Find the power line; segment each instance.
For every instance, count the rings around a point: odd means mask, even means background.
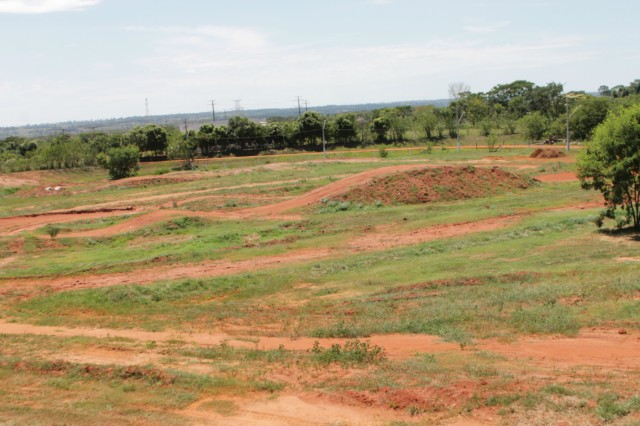
[[[241,106],[241,100],[239,99],[235,100],[234,101],[234,108],[236,115],[239,115],[240,113],[243,109]]]

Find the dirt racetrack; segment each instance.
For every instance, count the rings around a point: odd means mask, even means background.
[[[528,359],[536,363],[552,366],[602,366],[624,369],[640,369],[640,333],[620,334],[614,330],[600,329],[588,329],[582,331],[578,337],[526,337],[512,343],[505,343],[494,340],[479,340],[462,350],[459,344],[447,342],[436,336],[392,334],[388,335],[374,335],[364,339],[375,345],[383,347],[390,358],[400,359],[409,357],[417,353],[432,353],[471,350],[489,351],[520,359]],[[5,334],[28,334],[70,337],[80,336],[102,338],[109,336],[146,341],[168,341],[178,339],[205,346],[218,345],[224,342],[239,347],[269,350],[277,349],[282,345],[287,349],[301,351],[309,350],[317,340],[325,348],[335,344],[343,344],[346,339],[334,338],[311,338],[299,337],[295,338],[241,335],[233,335],[218,333],[153,332],[138,330],[116,329],[51,327],[26,324],[0,322],[0,327]]]
[[[396,173],[444,166],[408,158],[403,165],[385,166],[349,175],[297,196],[308,187],[296,179],[237,185],[232,180],[212,180],[202,185],[178,185],[198,180],[200,173],[132,178],[118,184],[129,188],[121,199],[33,215],[0,218],[0,234],[5,242],[0,267],[22,277],[0,278],[0,300],[8,310],[0,319],[0,335],[7,345],[0,368],[13,379],[44,377],[39,385],[17,387],[10,397],[31,409],[43,399],[38,392],[60,395],[72,410],[96,395],[116,395],[117,417],[132,412],[142,421],[148,413],[176,416],[187,424],[252,425],[351,425],[428,424],[459,425],[532,424],[597,424],[599,390],[589,393],[593,384],[619,393],[621,401],[633,401],[640,370],[640,334],[631,318],[638,296],[631,284],[616,288],[624,323],[585,321],[585,314],[618,303],[611,298],[601,305],[586,296],[577,305],[570,301],[578,290],[601,283],[588,281],[587,272],[575,270],[574,256],[593,256],[578,249],[594,240],[585,210],[602,206],[599,196],[581,195],[578,185],[537,185],[520,192],[520,187],[480,194],[483,200],[455,200],[415,207],[391,202],[345,211],[319,211],[321,199],[338,199],[350,190]],[[383,349],[389,360],[381,364],[314,364],[314,343],[327,349],[353,341],[349,334]],[[86,372],[140,372],[150,370],[187,380],[230,379],[214,390],[171,388],[163,382],[149,389],[144,375],[128,382],[122,378],[89,380]],[[115,236],[181,217],[211,219],[210,228],[154,229],[113,241],[130,250],[159,250],[133,259],[109,259],[111,240],[82,240]],[[132,288],[130,293],[167,291],[147,306],[143,299],[90,299],[101,292],[56,293],[124,285],[148,285],[168,281],[152,288]],[[98,229],[62,231],[58,239],[26,233],[44,226],[127,215],[112,225]],[[497,161],[511,171],[531,175],[543,161],[512,156],[451,163],[455,166],[493,167]],[[541,183],[576,182],[568,157],[555,162],[553,172],[534,176]],[[570,331],[530,331],[514,321],[524,318],[535,326],[538,312],[558,314],[553,319]],[[636,264],[635,241],[627,239],[622,253],[601,250],[631,275]],[[179,280],[239,275],[202,284],[202,293],[178,294]],[[416,251],[416,261],[390,249],[435,241]],[[93,251],[82,266],[72,262],[84,249]],[[224,190],[279,184],[284,186],[241,192]],[[238,194],[243,197],[238,208],[221,205]],[[182,400],[153,405],[175,391]],[[494,189],[496,182],[480,178],[472,184]],[[260,272],[257,294],[243,290],[256,288],[251,273]],[[411,321],[432,316],[435,322],[415,325]],[[63,264],[58,270],[49,266],[46,256]],[[103,385],[109,393],[85,395]],[[264,231],[250,246],[244,238]],[[295,164],[277,164],[266,168],[296,168]],[[69,229],[104,224],[70,224]],[[575,418],[562,417],[568,406]],[[276,219],[301,223],[259,222]],[[171,250],[188,240],[185,250]],[[524,409],[533,401],[539,411]],[[156,188],[176,183],[178,189]],[[117,199],[109,192],[101,201]],[[501,282],[499,274],[515,278]],[[280,180],[297,175],[281,173]],[[46,210],[36,203],[32,211]],[[218,234],[229,238],[219,244]],[[145,186],[155,187],[145,195]]]

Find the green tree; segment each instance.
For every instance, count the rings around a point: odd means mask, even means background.
[[[425,136],[428,140],[432,140],[436,139],[436,131],[438,122],[438,118],[432,106],[428,106],[418,110],[417,115],[417,120],[418,124],[425,134]]]
[[[135,175],[139,167],[140,149],[134,145],[124,145],[126,146],[111,148],[105,153],[100,154],[98,157],[99,164],[108,170],[109,178],[113,180],[121,179]]]
[[[256,149],[259,147],[263,137],[263,129],[259,124],[245,117],[240,116],[236,116],[229,119],[227,125],[227,134],[230,143],[234,145],[235,149],[244,150]]]
[[[391,122],[388,116],[378,116],[372,120],[371,125],[371,131],[375,134],[376,142],[383,143],[387,142],[387,133],[391,127]]]
[[[524,132],[525,137],[529,140],[533,141],[537,141],[542,139],[548,129],[549,123],[547,118],[540,112],[536,111],[528,114],[521,119],[520,122]]]
[[[588,96],[583,99],[571,119],[570,127],[572,135],[572,139],[586,140],[590,137],[597,126],[605,120],[610,108],[610,102],[608,98],[599,98]]]
[[[186,170],[190,170],[194,168],[193,162],[194,162],[196,151],[198,147],[198,141],[196,137],[196,132],[190,131],[189,133],[180,138],[175,139],[170,142],[168,149],[168,157],[173,160],[182,160],[183,162],[182,168]]]
[[[632,222],[634,229],[640,229],[640,105],[636,105],[630,108],[609,116],[601,125],[596,128],[593,139],[579,157],[578,162],[578,176],[584,189],[594,189],[600,191],[604,196],[607,206],[598,221],[598,225],[602,225],[604,217],[616,219],[616,208],[620,206],[626,216],[617,223],[619,227]]]
[[[51,169],[81,167],[92,165],[95,163],[95,159],[91,157],[91,153],[88,145],[82,142],[80,138],[76,136],[60,135],[49,141],[49,143],[41,145],[36,151],[34,160],[39,168]]]
[[[209,156],[216,150],[217,144],[217,135],[215,127],[213,124],[203,124],[195,135],[195,142],[201,153],[205,156]]]
[[[356,118],[354,114],[350,113],[346,114],[343,114],[336,116],[333,122],[333,131],[334,137],[337,142],[342,144],[347,143],[354,141],[357,137],[356,122]]]
[[[128,144],[132,144],[137,146],[141,152],[148,151],[152,151],[156,155],[165,154],[168,144],[168,134],[166,129],[155,125],[149,124],[151,125],[139,126],[132,129],[124,136]]]
[[[309,143],[314,144],[322,138],[323,117],[321,114],[313,111],[308,111],[298,118],[298,130],[300,139]]]

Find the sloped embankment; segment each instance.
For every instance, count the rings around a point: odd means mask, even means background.
[[[341,200],[366,203],[381,202],[385,204],[418,204],[439,201],[447,201],[483,197],[516,190],[528,188],[535,183],[532,179],[497,168],[478,168],[471,166],[465,167],[447,167],[412,170],[374,179],[367,183],[353,188],[339,197]]]

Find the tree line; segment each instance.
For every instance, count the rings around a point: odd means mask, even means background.
[[[263,152],[286,150],[321,150],[323,138],[329,146],[365,146],[371,144],[395,144],[407,142],[421,142],[438,143],[457,136],[459,131],[477,129],[479,135],[486,136],[500,133],[506,135],[520,134],[525,141],[537,141],[551,137],[564,138],[567,118],[570,117],[571,138],[576,141],[589,139],[597,125],[603,122],[609,112],[640,102],[640,80],[636,80],[627,86],[601,87],[597,96],[581,92],[564,93],[562,84],[550,83],[541,87],[522,79],[510,83],[497,85],[487,92],[459,91],[447,106],[398,106],[363,112],[353,112],[330,115],[309,111],[296,118],[272,117],[261,123],[239,116],[231,117],[225,125],[206,124],[195,130],[183,131],[174,126],[143,125],[118,134],[89,133],[30,139],[12,136],[0,141],[0,171],[6,172],[23,170],[85,167],[108,164],[110,159],[118,157],[116,150],[127,147],[129,156],[139,156],[143,160],[165,159],[183,159],[187,168],[196,156],[206,157],[257,154]]]

